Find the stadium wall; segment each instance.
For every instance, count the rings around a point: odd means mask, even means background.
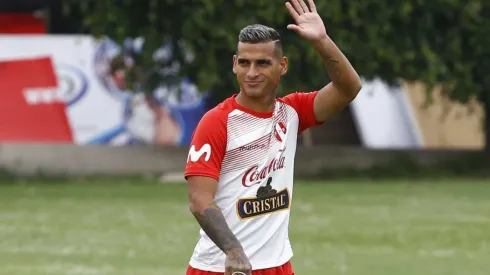
[[[169,175],[174,180],[182,180],[183,172],[187,157],[187,149],[179,147],[135,146],[115,146],[95,145],[79,146],[66,144],[60,145],[32,144],[0,144],[0,168],[10,173],[21,176],[50,175],[73,176],[116,176]],[[433,167],[455,160],[466,160],[466,155],[476,155],[478,151],[424,150],[404,151],[388,150],[370,150],[358,147],[343,147],[339,146],[323,147],[298,148],[295,164],[295,172],[298,177],[328,177],[332,171],[351,169],[370,169],[374,167],[388,167],[388,172],[393,171],[392,164],[397,162],[408,166]],[[467,162],[467,166],[474,165]]]

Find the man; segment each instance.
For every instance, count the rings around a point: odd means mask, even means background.
[[[347,59],[328,36],[324,25],[316,10],[313,0],[309,0],[309,7],[301,0],[293,0],[285,5],[296,23],[286,27],[290,30],[295,31],[312,45],[324,62],[331,82],[320,90],[308,93],[296,92],[282,98],[276,98],[276,91],[281,77],[287,73],[288,59],[283,56],[279,34],[271,28],[260,25],[249,26],[240,31],[237,51],[233,59],[233,71],[236,75],[240,88],[239,93],[230,97],[205,114],[195,131],[191,144],[185,174],[188,183],[190,208],[201,227],[201,237],[190,260],[187,274],[226,275],[294,275],[290,262],[293,254],[288,236],[288,228],[293,188],[293,177],[294,159],[298,134],[307,128],[319,125],[337,113],[356,97],[361,88],[360,78]],[[257,198],[257,191],[268,184],[275,192]]]

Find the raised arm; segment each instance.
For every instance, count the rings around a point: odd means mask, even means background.
[[[359,76],[346,57],[327,34],[326,29],[322,20],[317,11],[313,0],[308,0],[309,8],[303,0],[293,0],[286,3],[286,7],[297,24],[288,25],[288,29],[292,30],[296,32],[310,43],[320,56],[324,63],[331,81],[318,92],[315,98],[313,106],[316,120],[319,122],[324,122],[341,111],[345,107],[355,98],[361,89],[362,84]]]

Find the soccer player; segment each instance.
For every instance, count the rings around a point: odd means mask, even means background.
[[[356,97],[361,88],[360,78],[347,59],[330,38],[312,0],[308,0],[309,6],[302,0],[292,0],[284,4],[296,23],[286,26],[309,42],[322,59],[331,82],[318,91],[308,92],[295,92],[279,99],[276,93],[281,76],[286,74],[289,60],[283,55],[280,36],[274,29],[261,25],[250,25],[240,31],[237,51],[233,58],[233,71],[236,75],[240,88],[239,92],[231,96],[205,114],[194,132],[185,170],[191,211],[200,225],[200,239],[195,248],[187,270],[187,275],[294,275],[290,260],[293,254],[288,235],[290,208],[293,197],[293,179],[294,161],[298,134],[308,128],[319,125],[337,113]]]

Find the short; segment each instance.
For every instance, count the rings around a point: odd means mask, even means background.
[[[281,266],[259,270],[254,270],[251,275],[294,275],[294,273],[290,261],[288,261],[288,262]],[[186,275],[224,275],[224,273],[207,271],[203,271],[189,266],[188,267]]]

